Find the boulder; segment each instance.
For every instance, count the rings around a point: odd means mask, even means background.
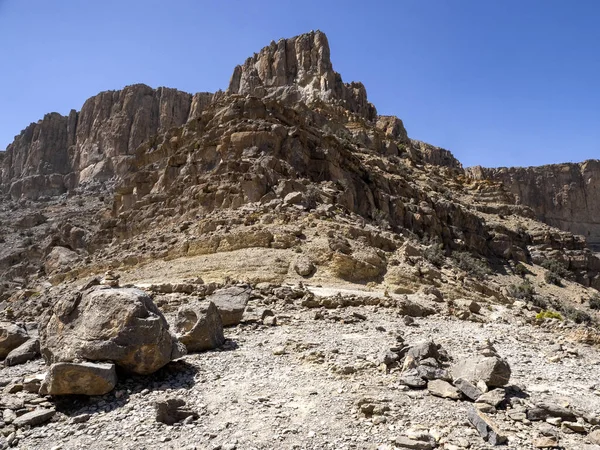
[[[79,255],[75,252],[65,247],[55,246],[51,251],[46,258],[44,264],[44,269],[47,274],[51,274],[72,268],[80,259]]]
[[[161,368],[170,361],[185,355],[185,348],[170,331],[167,322],[148,294],[136,288],[117,288],[95,287],[83,294],[77,293],[72,297],[65,298],[57,302],[41,321],[40,332],[41,353],[47,363],[82,361],[110,361],[128,371],[139,374],[150,374]]]
[[[179,339],[186,347],[189,352],[198,352],[217,348],[224,344],[225,340],[223,332],[223,325],[221,317],[217,308],[213,302],[204,303],[194,302],[194,303],[181,306],[178,311],[175,326],[175,330]]]
[[[6,357],[4,361],[4,366],[12,366],[24,363],[33,359],[34,359],[40,355],[40,345],[38,339],[29,339],[18,347],[12,350]]]
[[[10,352],[26,342],[29,338],[28,334],[25,328],[19,325],[7,322],[0,322],[0,359],[4,359]]]
[[[297,274],[303,277],[307,277],[311,276],[315,272],[316,268],[314,264],[307,258],[300,258],[296,260],[293,267]]]
[[[453,379],[462,378],[475,384],[479,381],[483,381],[489,387],[501,387],[506,385],[510,379],[511,371],[510,367],[506,360],[496,356],[480,356],[463,360],[457,363],[452,369]]]
[[[222,320],[223,326],[230,326],[239,324],[242,320],[243,314],[250,296],[251,291],[249,286],[234,286],[226,288],[220,289],[208,297],[207,299],[215,304]]]
[[[81,363],[56,363],[51,365],[41,386],[39,393],[43,395],[103,395],[111,391],[115,387],[117,380],[115,365],[110,363],[99,363],[83,362]]]

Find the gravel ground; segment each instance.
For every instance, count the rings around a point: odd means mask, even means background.
[[[512,367],[511,384],[519,387],[527,397],[493,415],[499,427],[509,438],[508,449],[529,449],[545,423],[512,420],[508,415],[518,408],[546,398],[598,417],[600,412],[599,380],[600,354],[597,348],[566,340],[564,331],[551,331],[524,322],[529,312],[520,313],[498,306],[483,309],[478,322],[459,320],[442,312],[427,318],[416,318],[413,326],[406,325],[395,309],[372,306],[350,307],[324,311],[324,319],[315,320],[317,310],[301,307],[299,301],[266,305],[252,299],[251,308],[270,307],[278,318],[278,326],[249,323],[226,329],[227,346],[217,351],[189,355],[148,377],[121,376],[116,390],[102,397],[60,399],[53,402],[58,412],[50,423],[30,429],[17,430],[13,446],[22,449],[139,449],[219,449],[324,449],[393,449],[397,437],[425,430],[436,437],[440,448],[490,448],[467,422],[466,412],[471,403],[434,397],[425,390],[409,390],[398,382],[398,368],[387,372],[381,368],[382,354],[397,343],[396,336],[400,334],[409,345],[430,338],[446,349],[454,361],[477,354],[477,346],[488,338]],[[163,425],[155,421],[154,400],[166,396],[183,398],[189,407],[201,415],[189,424]],[[6,382],[43,369],[40,360],[3,370],[2,379]],[[569,434],[556,427],[563,449],[585,449],[587,444],[585,434]],[[370,402],[390,408],[382,414],[366,417],[358,408],[359,400],[368,398]],[[31,398],[32,394],[18,393],[10,397]]]

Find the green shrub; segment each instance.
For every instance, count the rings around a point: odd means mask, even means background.
[[[597,295],[592,296],[589,301],[589,307],[594,310],[600,310],[600,296],[596,294]]]
[[[578,324],[587,324],[591,323],[593,319],[590,314],[584,311],[575,308],[570,306],[564,305],[561,309],[565,316],[567,318],[573,321]]]
[[[531,274],[531,271],[522,263],[520,262],[515,265],[514,269],[514,273],[519,276],[521,277],[525,277],[527,275]]]
[[[563,319],[562,315],[560,313],[553,311],[545,310],[540,312],[536,315],[536,319],[538,320],[553,319],[557,319],[562,321]]]
[[[566,278],[569,272],[563,263],[557,260],[553,259],[545,259],[541,264],[542,267],[547,270],[555,273],[561,278]]]
[[[425,249],[422,256],[431,263],[437,267],[441,267],[445,261],[445,256],[443,244],[439,243],[434,243]]]
[[[546,271],[544,275],[544,279],[546,283],[551,284],[558,286],[562,286],[561,278],[556,272],[548,270],[549,271]]]
[[[508,293],[511,297],[519,299],[528,300],[532,300],[535,293],[535,290],[532,284],[529,280],[524,280],[523,283],[510,285],[508,288]]]
[[[487,261],[477,258],[468,252],[453,252],[452,257],[455,261],[458,267],[478,279],[483,279],[487,275],[491,273],[491,270],[487,262]]]

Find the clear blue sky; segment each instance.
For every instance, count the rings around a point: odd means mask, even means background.
[[[520,166],[600,158],[600,0],[435,0],[339,1],[146,0],[0,0],[0,148],[5,148],[24,127],[52,110],[65,114],[72,108],[79,109],[87,98],[103,90],[118,89],[132,83],[174,87],[188,92],[209,91],[226,88],[234,66],[272,41],[320,28],[328,34],[334,67],[346,81],[362,81],[380,114],[394,114],[403,119],[410,136],[451,150],[465,165]]]

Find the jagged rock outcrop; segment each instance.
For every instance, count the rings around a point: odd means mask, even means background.
[[[468,175],[476,179],[487,179],[502,182],[506,188],[514,197],[514,203],[528,206],[533,209],[538,219],[548,224],[575,234],[584,236],[590,245],[596,247],[600,246],[600,160],[589,160],[581,163],[569,163],[522,168],[518,167],[508,168],[483,168],[478,166],[467,169]]]
[[[309,103],[319,100],[338,105],[371,121],[376,121],[377,115],[375,107],[367,101],[366,89],[362,83],[343,83],[341,75],[333,70],[328,39],[322,31],[311,31],[311,32],[287,39],[280,39],[277,43],[273,41],[258,53],[246,60],[244,64],[235,68],[227,92],[229,94],[247,94],[259,97],[274,97],[292,101],[301,101]]]
[[[79,112],[72,110],[67,117],[56,113],[47,114],[41,121],[31,124],[16,137],[14,142],[9,145],[3,158],[0,174],[0,187],[14,199],[23,197],[35,199],[41,196],[52,196],[61,194],[81,184],[94,181],[103,182],[127,172],[135,149],[144,141],[173,127],[182,125],[190,118],[197,117],[212,100],[214,95],[210,93],[199,93],[194,95],[164,87],[154,89],[142,84],[136,84],[117,91],[105,91],[87,100]]]

